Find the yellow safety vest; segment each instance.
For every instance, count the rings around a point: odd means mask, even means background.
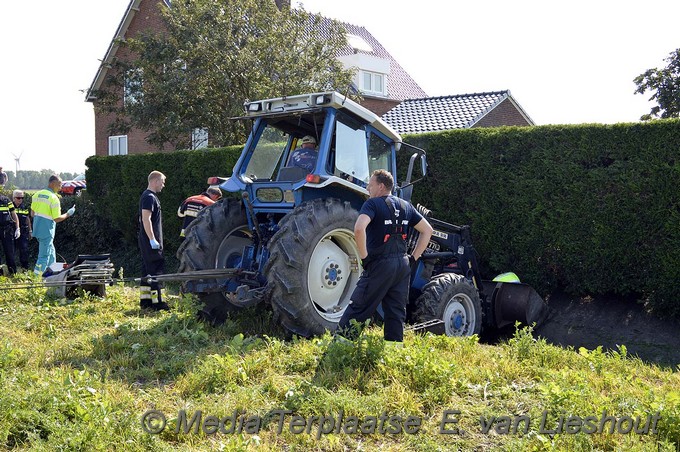
[[[48,189],[44,189],[35,193],[32,197],[32,201],[31,208],[34,213],[34,216],[43,218],[53,220],[61,215],[61,207],[59,199],[55,193]]]

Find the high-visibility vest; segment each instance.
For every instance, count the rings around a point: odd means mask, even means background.
[[[35,217],[41,217],[46,219],[53,220],[61,215],[61,208],[59,198],[54,192],[49,189],[44,189],[35,193],[32,197],[32,202],[31,207]]]

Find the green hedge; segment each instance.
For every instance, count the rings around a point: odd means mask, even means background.
[[[162,211],[165,253],[168,271],[174,271],[176,264],[174,255],[179,245],[180,220],[177,216],[177,210],[182,201],[188,197],[202,192],[207,188],[207,178],[211,176],[230,176],[243,146],[195,151],[180,151],[168,153],[155,153],[136,155],[99,157],[95,156],[88,158],[86,162],[87,198],[94,203],[96,216],[108,219],[113,230],[120,231],[120,239],[124,243],[111,242],[112,250],[121,245],[131,250],[127,255],[133,255],[137,245],[138,221],[138,205],[141,193],[146,189],[148,174],[154,170],[162,171],[167,177],[165,188],[159,195]],[[130,271],[135,274],[138,269],[136,259],[121,264],[133,265]]]
[[[426,149],[430,170],[428,179],[414,186],[414,202],[422,203],[434,211],[436,217],[457,224],[470,224],[486,277],[504,271],[513,271],[545,295],[558,288],[579,294],[619,293],[642,295],[659,312],[680,316],[680,192],[680,120],[665,120],[633,124],[549,126],[458,130],[404,137],[406,141]],[[170,259],[177,248],[180,223],[175,211],[183,199],[204,189],[206,177],[213,175],[230,175],[240,152],[240,146],[227,149],[109,157],[93,157],[87,160],[88,196],[96,207],[96,215],[108,219],[113,229],[121,231],[121,239],[131,251],[136,249],[137,203],[150,171],[157,168],[169,177],[161,197],[166,245]],[[404,152],[398,157],[402,171],[408,162],[409,152]]]
[[[651,301],[658,312],[680,316],[680,120],[668,120],[637,124],[519,127],[460,130],[406,137],[407,141],[427,149],[430,174],[428,180],[414,187],[414,201],[423,203],[435,212],[435,216],[457,224],[471,224],[477,250],[488,272],[514,271],[545,294],[558,287],[577,294],[638,294]],[[406,154],[399,161],[405,164]]]

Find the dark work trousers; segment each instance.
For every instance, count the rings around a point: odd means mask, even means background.
[[[14,224],[10,224],[1,228],[2,232],[1,240],[6,260],[6,264],[8,268],[10,274],[15,274],[16,272],[15,254],[14,243],[14,238],[15,228]]]
[[[398,239],[394,237],[381,247],[380,254],[371,257],[363,272],[351,297],[351,302],[346,309],[339,323],[338,328],[341,333],[352,335],[349,328],[350,320],[355,319],[359,324],[372,317],[381,303],[384,313],[384,339],[388,341],[403,342],[403,327],[406,315],[406,306],[408,299],[410,279],[410,270],[408,257],[403,250],[403,245],[397,243]]]
[[[159,282],[150,282],[144,278],[147,276],[156,276],[164,273],[164,258],[162,249],[152,250],[147,238],[140,235],[138,242],[142,256],[142,279],[140,285],[140,305],[142,308],[149,307],[162,303],[161,288]]]
[[[29,242],[28,231],[21,230],[21,236],[17,239],[15,239],[14,245],[16,251],[18,248],[20,260],[20,264],[23,269],[29,269],[28,263],[29,257],[29,248],[28,250]]]

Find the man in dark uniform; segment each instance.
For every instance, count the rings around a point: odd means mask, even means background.
[[[20,230],[18,226],[19,221],[15,209],[14,204],[5,195],[0,195],[0,237],[5,255],[8,272],[10,276],[16,273],[16,269],[14,243],[15,238],[19,238]]]
[[[142,257],[142,280],[140,284],[140,307],[158,310],[168,310],[168,305],[162,301],[160,284],[156,281],[151,282],[145,277],[158,275],[164,272],[163,240],[162,227],[161,206],[157,195],[164,187],[166,178],[164,174],[158,171],[152,171],[148,177],[148,188],[141,194],[139,208],[139,218],[140,224],[138,242]]]
[[[219,188],[211,186],[204,192],[199,195],[192,196],[186,199],[180,206],[177,213],[180,218],[184,218],[182,228],[180,234],[181,239],[183,240],[185,236],[185,230],[193,220],[197,217],[201,210],[213,204],[221,198],[222,194]]]
[[[410,203],[391,195],[394,182],[391,174],[385,170],[375,170],[372,175],[367,186],[370,197],[362,206],[354,228],[355,238],[363,266],[363,272],[351,297],[350,303],[343,314],[338,326],[340,334],[353,335],[349,323],[353,319],[360,323],[372,317],[381,302],[384,313],[384,339],[389,342],[403,343],[403,329],[408,298],[410,274],[410,265],[419,259],[426,248],[432,234],[432,228]],[[407,255],[406,240],[408,229],[414,227],[420,234],[412,255]]]
[[[30,217],[30,211],[24,201],[24,192],[21,190],[14,190],[13,195],[13,203],[16,209],[16,213],[18,218],[19,230],[19,237],[15,239],[15,249],[19,249],[20,264],[23,269],[29,269],[28,262],[29,254],[28,247],[29,241],[32,237],[32,227]]]

